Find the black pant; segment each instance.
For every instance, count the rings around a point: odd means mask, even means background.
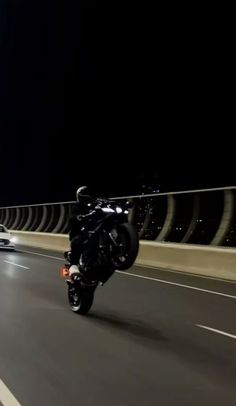
[[[76,236],[74,236],[71,240],[71,255],[70,259],[71,265],[78,265],[81,253],[82,253],[83,240],[82,236],[78,235]]]

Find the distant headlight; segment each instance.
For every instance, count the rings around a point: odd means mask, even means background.
[[[116,213],[119,213],[117,214],[122,213],[123,210],[119,207],[116,207]]]

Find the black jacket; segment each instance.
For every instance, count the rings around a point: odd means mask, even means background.
[[[76,202],[72,208],[72,211],[71,216],[69,222],[69,227],[70,229],[69,234],[70,240],[76,236],[81,235],[82,233],[82,229],[84,228],[88,228],[88,224],[90,227],[94,222],[96,217],[95,202],[91,202],[84,204],[83,205],[77,202]]]

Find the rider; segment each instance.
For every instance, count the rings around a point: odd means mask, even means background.
[[[81,186],[76,193],[76,202],[74,206],[72,211],[72,215],[69,222],[70,226],[69,238],[71,246],[70,257],[70,261],[69,276],[80,273],[78,266],[79,260],[82,250],[83,243],[86,238],[86,224],[94,219],[96,212],[94,209],[94,201],[89,194],[87,186]]]

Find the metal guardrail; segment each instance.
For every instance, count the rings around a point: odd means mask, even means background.
[[[230,246],[236,246],[236,212],[235,208],[236,186],[221,188],[182,191],[144,195],[117,197],[111,199],[118,202],[127,199],[133,201],[134,206],[129,213],[129,221],[133,223],[139,232],[140,239],[148,240],[189,243],[198,244]],[[68,222],[71,212],[72,206],[74,202],[69,202],[47,203],[43,204],[24,206],[12,206],[0,208],[0,222],[10,229],[29,231],[44,232],[66,234],[69,230],[69,226]]]

